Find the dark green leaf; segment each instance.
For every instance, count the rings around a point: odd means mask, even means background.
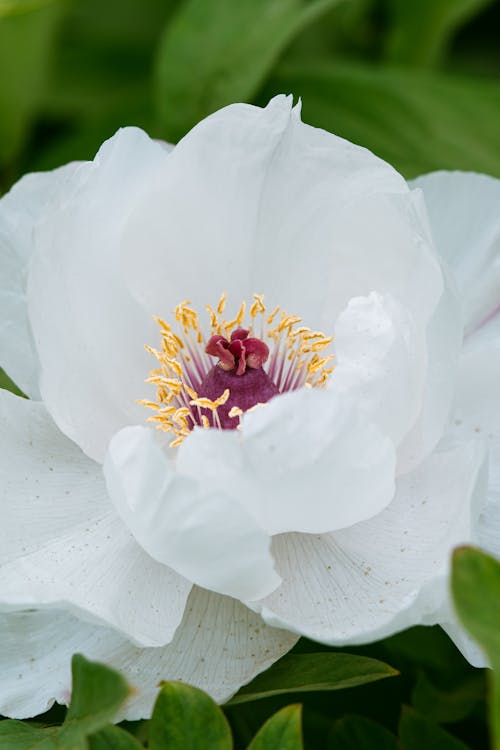
[[[63,725],[58,728],[41,728],[13,720],[0,721],[0,746],[2,750],[88,750],[87,739],[88,735],[103,729],[115,716],[118,709],[130,691],[124,679],[115,671],[103,665],[88,661],[82,655],[75,655],[72,661],[72,675],[73,687],[72,700]],[[134,745],[127,746],[123,744],[117,746],[117,750],[133,750]]]
[[[429,66],[441,59],[451,38],[456,30],[494,0],[420,0],[416,2],[405,0],[390,0],[393,24],[386,43],[387,58],[393,62]]]
[[[307,122],[324,128],[370,149],[410,177],[437,169],[453,169],[474,170],[500,176],[500,148],[498,124],[500,116],[500,87],[491,82],[446,75],[432,74],[410,69],[373,68],[363,65],[319,64],[284,68],[274,76],[265,98],[279,91],[292,92],[303,99],[303,118]]]
[[[167,28],[159,49],[157,69],[157,95],[158,109],[164,128],[164,137],[174,143],[206,115],[234,101],[248,101],[256,92],[282,51],[298,32],[340,0],[217,0],[186,0]]]
[[[398,750],[399,746],[397,739],[389,730],[373,721],[361,716],[347,716],[335,722],[329,738],[329,747],[333,750]]]
[[[495,748],[500,749],[500,591],[500,562],[480,550],[469,547],[463,547],[453,552],[452,591],[455,607],[464,626],[484,650],[493,668],[492,693],[490,704],[491,725]]]
[[[267,720],[249,745],[247,750],[292,750],[302,750],[303,746],[302,740],[301,721],[301,705],[291,705],[282,709]]]
[[[431,721],[411,709],[404,708],[399,729],[401,750],[468,750],[467,746],[452,735],[437,726]]]
[[[144,747],[129,733],[117,726],[109,726],[88,738],[88,750],[140,750]]]
[[[453,723],[464,719],[472,712],[479,702],[485,698],[485,680],[482,672],[476,672],[461,683],[447,690],[438,689],[423,673],[419,673],[412,695],[412,704],[417,711],[436,723]]]
[[[177,682],[168,682],[162,688],[156,700],[150,725],[149,742],[149,750],[203,750],[231,750],[232,746],[231,730],[223,713],[210,697],[199,689]]]
[[[251,701],[275,695],[300,691],[323,691],[338,690],[371,682],[398,674],[395,670],[382,662],[370,658],[340,653],[314,653],[312,654],[290,654],[285,656],[243,688],[229,701],[229,705]]]
[[[48,76],[51,53],[56,33],[62,14],[63,4],[61,0],[26,0],[22,2],[8,2],[0,7],[0,164],[12,159],[23,144],[31,121],[42,100]]]

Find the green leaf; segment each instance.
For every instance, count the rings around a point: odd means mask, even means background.
[[[91,736],[88,740],[88,750],[143,750],[143,745],[138,742],[132,735],[119,727],[115,726],[109,726],[104,729]]]
[[[408,178],[437,169],[454,169],[473,170],[500,176],[500,152],[498,134],[498,123],[500,116],[500,88],[496,83],[442,74],[432,74],[412,69],[375,67],[358,64],[305,64],[281,69],[274,75],[264,99],[280,91],[292,92],[303,99],[303,118],[306,122],[326,129],[368,148],[395,166]]]
[[[323,691],[338,690],[363,684],[397,675],[397,671],[382,662],[370,658],[341,653],[322,652],[309,654],[290,654],[285,656],[243,688],[229,701],[228,706],[281,694],[296,692]]]
[[[468,750],[467,746],[450,734],[441,728],[437,726],[431,721],[411,709],[405,708],[404,707],[399,728],[401,750]]]
[[[454,603],[460,619],[465,627],[485,652],[493,668],[492,691],[490,699],[490,720],[495,750],[500,749],[500,578],[500,562],[480,550],[469,547],[462,547],[454,551],[451,585]]]
[[[485,682],[483,672],[478,671],[452,688],[445,690],[436,688],[423,672],[419,674],[414,688],[412,692],[412,704],[417,711],[436,723],[452,723],[464,720],[485,697]]]
[[[15,384],[0,367],[0,388],[10,391],[15,394],[20,396],[24,396],[24,395]]]
[[[34,0],[30,2],[0,2],[0,164],[12,160],[24,143],[30,124],[42,101],[48,80],[50,60],[57,30],[62,17],[63,3],[59,0]]]
[[[300,705],[290,705],[280,710],[269,719],[265,723],[249,745],[247,750],[287,750],[302,750],[303,746],[302,738],[301,719],[301,713],[302,709]]]
[[[236,0],[187,0],[168,25],[159,48],[156,73],[156,89],[158,109],[166,139],[175,142],[202,118],[219,108],[235,101],[247,101],[252,98],[284,49],[297,33],[336,4],[339,0]]]
[[[4,750],[88,750],[87,739],[88,735],[103,729],[115,716],[118,709],[131,691],[122,676],[106,666],[86,660],[82,655],[75,655],[72,660],[72,675],[73,687],[71,704],[62,727],[55,728],[41,728],[14,720],[0,721],[0,747]],[[133,750],[134,745],[122,745],[117,746],[117,750]]]
[[[330,734],[329,739],[329,747],[335,750],[398,750],[399,746],[397,739],[389,730],[377,723],[362,716],[347,716],[336,721]]]
[[[417,3],[406,0],[390,0],[393,24],[386,42],[386,58],[393,62],[413,64],[423,66],[433,65],[443,57],[449,42],[455,32],[471,18],[493,2],[493,0],[421,0]]]
[[[149,750],[206,750],[231,750],[233,744],[229,725],[222,711],[207,694],[196,688],[179,682],[167,682],[162,688],[156,700],[150,725],[149,740]]]

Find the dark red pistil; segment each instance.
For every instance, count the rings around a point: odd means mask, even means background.
[[[229,417],[229,413],[233,407],[238,407],[244,412],[259,403],[265,403],[280,392],[262,367],[269,357],[269,348],[262,340],[248,336],[249,331],[244,329],[235,329],[229,340],[221,335],[213,335],[204,349],[208,354],[218,358],[218,362],[206,375],[199,389],[199,395],[215,401],[226,389],[230,389],[230,396],[226,403],[218,408],[217,413],[223,429],[235,429],[239,423],[238,417]]]

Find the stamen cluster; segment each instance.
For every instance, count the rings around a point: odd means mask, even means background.
[[[206,341],[197,313],[187,300],[176,306],[174,313],[180,332],[176,333],[162,318],[155,318],[160,328],[161,336],[161,348],[145,347],[157,359],[159,366],[152,370],[146,382],[156,386],[156,401],[144,399],[138,402],[157,412],[147,420],[156,423],[158,428],[173,435],[172,447],[178,446],[195,426],[219,429],[238,426],[241,415],[250,409],[238,406],[237,391],[251,382],[249,376],[253,373],[256,391],[252,400],[253,408],[261,403],[257,374],[260,369],[267,382],[272,382],[272,396],[303,387],[324,387],[333,369],[332,362],[333,354],[323,354],[334,338],[301,325],[303,319],[288,314],[278,306],[267,314],[262,295],[254,294],[248,313],[250,326],[242,328],[246,313],[246,303],[242,302],[236,316],[228,320],[223,317],[227,296],[223,293],[215,309],[207,305],[211,332]],[[219,374],[225,372],[234,377],[219,381],[228,385],[215,397],[204,392],[214,366],[211,356],[218,357]],[[268,394],[262,401],[270,400]]]

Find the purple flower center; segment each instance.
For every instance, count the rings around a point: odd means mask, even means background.
[[[304,387],[324,387],[333,368],[332,363],[333,355],[325,353],[334,338],[302,325],[302,318],[289,314],[277,305],[271,312],[265,308],[263,295],[255,294],[249,309],[243,300],[235,317],[227,319],[223,316],[227,299],[224,293],[215,308],[207,305],[211,334],[206,338],[206,326],[200,325],[197,312],[186,299],[177,305],[174,312],[176,324],[174,328],[161,318],[156,318],[161,334],[161,349],[145,346],[157,361],[157,366],[150,372],[146,383],[156,386],[156,400],[142,399],[138,402],[155,412],[148,420],[173,437],[170,447],[179,446],[194,428],[215,429],[236,429],[244,412],[260,404],[265,404],[277,395]],[[249,324],[248,328],[241,327],[245,318]]]
[[[232,332],[229,339],[219,334],[211,336],[204,351],[211,356],[218,358],[218,362],[209,370],[199,387],[199,396],[215,401],[228,388],[229,396],[226,402],[218,407],[218,415],[222,429],[236,429],[239,424],[239,416],[229,416],[231,411],[244,412],[258,404],[266,403],[280,391],[262,367],[269,357],[269,347],[260,339],[248,336],[249,330],[238,328]]]

